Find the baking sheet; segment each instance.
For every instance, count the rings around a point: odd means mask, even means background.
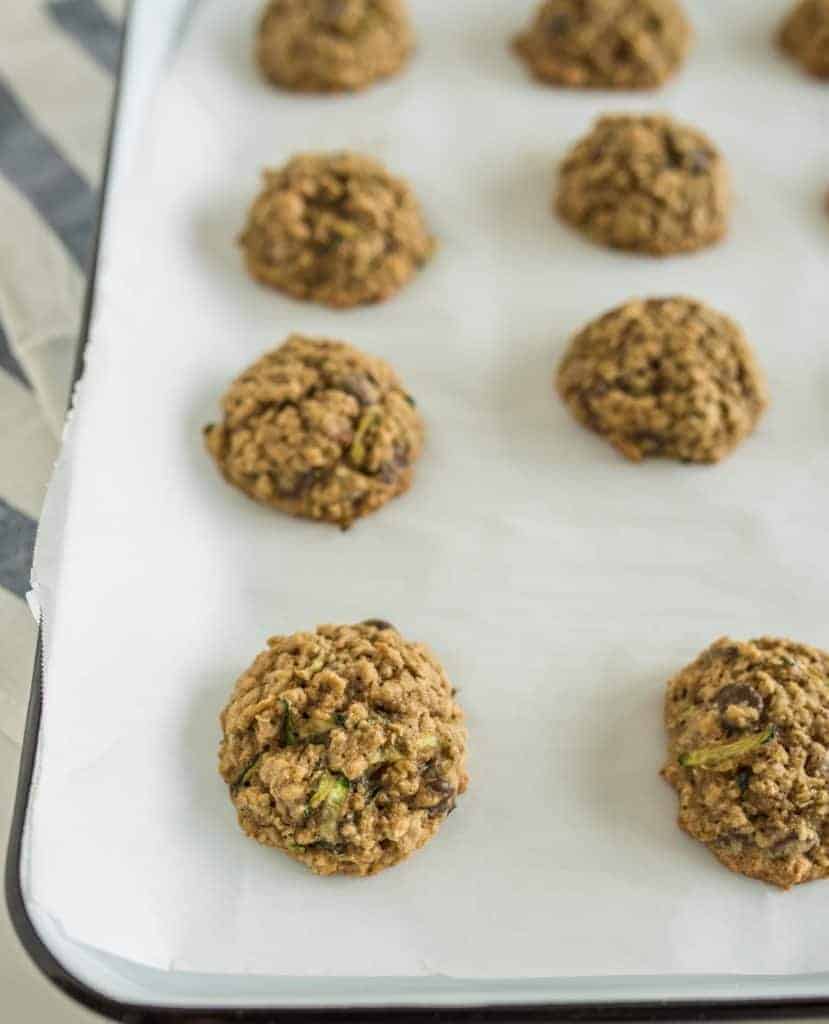
[[[26,896],[76,940],[152,966],[193,971],[285,975],[443,975],[490,978],[701,972],[781,973],[826,971],[827,893],[817,884],[785,895],[730,875],[674,828],[674,797],[656,775],[662,756],[660,709],[663,680],[716,635],[779,632],[829,646],[825,616],[826,388],[827,230],[819,205],[828,174],[825,89],[801,77],[767,46],[782,4],[733,2],[724,11],[688,3],[700,39],[684,76],[655,97],[559,94],[533,85],[502,45],[530,6],[414,3],[422,47],[408,75],[357,98],[285,98],[259,84],[247,56],[256,4],[205,3],[157,102],[132,179],[113,205],[92,341],[70,452],[71,482],[62,537],[45,538],[37,568],[46,624],[45,710],[28,837]],[[242,837],[215,768],[216,716],[235,678],[271,633],[379,614],[435,648],[461,691],[472,733],[472,788],[435,842],[404,866],[368,881],[320,879]],[[344,337],[395,362],[424,410],[431,433],[413,492],[346,534],[272,515],[222,485],[201,451],[199,434],[228,378],[294,329]],[[633,294],[694,293],[739,318],[753,339],[772,382],[774,406],[755,437],[721,467],[630,466],[574,425],[551,393],[550,374],[569,334],[589,318]],[[340,314],[305,307],[248,282],[232,245],[263,165],[280,163],[297,149],[347,147],[373,152],[414,182],[442,244],[438,258],[405,292],[384,306]],[[730,242],[692,258],[657,263],[604,252],[585,243],[547,215],[553,163],[604,109],[664,109],[704,126],[729,155],[739,198]]]

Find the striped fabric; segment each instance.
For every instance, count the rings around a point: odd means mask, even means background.
[[[13,0],[0,6],[0,324],[0,730],[13,740],[20,738],[31,669],[35,630],[25,602],[38,515],[58,443],[77,341],[84,284],[94,229],[103,154],[126,0]]]

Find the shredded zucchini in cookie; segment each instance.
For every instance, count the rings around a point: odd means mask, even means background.
[[[287,747],[294,746],[297,741],[296,732],[293,721],[293,713],[290,704],[285,700],[282,701],[283,711],[283,745]]]
[[[742,738],[733,742],[709,747],[699,748],[679,756],[678,761],[682,767],[698,767],[718,771],[729,771],[775,737],[775,726],[770,725],[763,732]]]
[[[370,408],[363,416],[358,425],[349,451],[349,455],[353,463],[359,466],[366,460],[366,447],[364,442],[368,433],[379,424],[382,418],[382,414],[378,408]]]
[[[233,788],[237,788],[246,783],[262,758],[262,754],[259,754],[246,766],[233,784]]]
[[[309,807],[313,809],[321,806],[320,834],[324,842],[331,843],[337,843],[337,823],[348,795],[350,787],[348,780],[341,776],[334,776],[329,773],[325,772],[318,788],[309,802]]]

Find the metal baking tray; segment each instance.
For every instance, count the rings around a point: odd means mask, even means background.
[[[473,1021],[792,1019],[796,1017],[829,1017],[829,976],[729,977],[682,976],[566,978],[527,981],[481,982],[446,979],[303,979],[208,975],[150,969],[81,945],[55,929],[26,902],[21,881],[28,808],[37,754],[42,712],[42,637],[37,649],[6,868],[6,897],[14,926],[31,959],[50,980],[72,998],[111,1019],[134,1022],[274,1020],[320,1022],[392,1020],[401,1022]],[[94,307],[99,265],[99,241],[107,223],[107,198],[119,185],[119,168],[133,143],[145,103],[186,20],[193,0],[133,0],[129,10],[107,156],[104,192],[75,375],[79,380]]]

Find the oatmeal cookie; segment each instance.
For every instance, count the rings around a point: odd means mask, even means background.
[[[264,188],[252,205],[246,227],[240,239],[249,272],[256,280],[303,300],[310,300],[337,308],[382,301],[400,289],[431,256],[435,247],[417,200],[406,182],[390,174],[379,162],[364,156],[346,152],[331,154],[304,154],[295,157],[280,169],[264,171]]]
[[[242,829],[259,842],[280,849],[319,874],[370,875],[400,862],[435,836],[468,784],[465,762],[467,736],[463,715],[441,665],[425,646],[407,641],[387,622],[371,620],[357,625],[321,626],[316,631],[273,638],[238,681],[220,720],[223,734],[218,768],[229,789]]]
[[[685,462],[714,463],[726,456],[752,431],[768,403],[765,380],[744,334],[735,322],[694,299],[675,297],[629,301],[591,322],[572,339],[557,372],[557,390],[576,419],[585,426],[603,436],[626,457],[636,462],[650,456],[670,457]]]
[[[722,637],[668,682],[665,711],[670,753],[662,775],[679,793],[679,826],[707,846],[730,870],[784,887],[829,876],[829,653],[786,639],[764,637],[741,643]]]
[[[530,26],[513,41],[515,48],[537,78],[558,85],[570,87],[628,89],[652,89],[664,83],[682,65],[692,40],[691,26],[677,0],[545,0],[538,9]]]
[[[257,33],[255,49],[257,62],[266,78],[278,86],[298,91],[333,92],[361,90],[376,80],[394,74],[405,64],[413,48],[413,34],[404,0],[270,0],[263,13]]]
[[[413,399],[405,390],[392,368],[383,360],[365,354],[343,342],[308,338],[295,333],[281,346],[267,353],[232,383],[223,399],[223,421],[204,428],[206,446],[227,481],[262,503],[295,515],[347,526],[410,488],[414,464],[422,449],[424,428]]]
[[[664,256],[697,250],[720,240],[726,234],[730,203],[729,177],[725,161],[707,137],[695,129],[658,115],[611,115],[600,117],[589,134],[576,144],[562,163],[555,205],[561,218],[601,245],[653,255]]]
[[[779,31],[779,43],[788,54],[799,62],[808,73],[819,78],[829,78],[829,0],[799,0],[785,18]]]

